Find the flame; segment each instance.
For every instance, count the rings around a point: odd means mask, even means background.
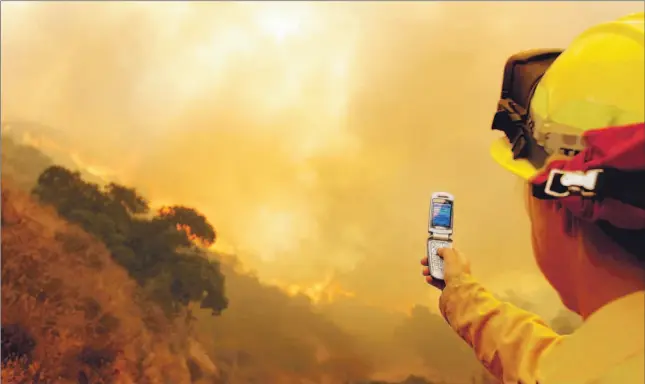
[[[191,228],[189,225],[183,224],[176,224],[176,229],[181,232],[181,231],[185,232],[189,240],[197,245],[202,246],[200,247],[208,248],[212,246],[212,242],[206,240],[193,233]]]
[[[80,170],[99,178],[105,181],[114,176],[116,173],[107,167],[101,166],[90,162],[82,158],[77,151],[64,147],[57,142],[43,135],[36,134],[36,135],[26,131],[19,135],[18,139],[21,144],[35,148],[50,156],[53,155],[54,159],[57,157],[56,154],[67,154],[78,170]],[[10,123],[2,126],[4,132],[12,132],[12,126]]]
[[[109,168],[91,164],[83,160],[77,153],[74,152],[70,154],[70,157],[77,167],[92,175],[101,179],[105,181],[112,177],[116,173],[109,169]]]
[[[34,136],[28,132],[24,132],[20,138],[23,144],[25,145],[34,147],[40,150],[50,150],[63,151],[64,149],[59,145],[57,143],[42,136]],[[9,133],[10,126],[5,127]]]
[[[176,223],[175,226],[178,232],[185,232],[189,240],[195,244],[205,248],[209,248],[213,245],[212,242],[206,240],[202,238],[195,234],[190,226],[186,224]],[[160,217],[164,217],[173,215],[176,211],[171,207],[167,206],[163,206],[157,210]]]
[[[334,280],[334,276],[330,274],[325,279],[308,285],[302,284],[285,283],[275,280],[271,281],[271,284],[281,289],[286,293],[291,296],[303,295],[308,297],[315,304],[321,304],[334,302],[340,298],[352,298],[356,296],[354,292],[344,289],[341,284]]]
[[[198,236],[192,233],[192,230],[190,226],[185,224],[176,224],[176,228],[179,232],[184,231],[189,239],[189,240],[194,241],[199,241],[199,240]]]
[[[158,212],[160,216],[167,216],[172,215],[176,212],[175,211],[173,208],[164,205],[160,208],[159,208]]]

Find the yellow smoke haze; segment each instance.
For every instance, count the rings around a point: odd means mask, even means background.
[[[553,306],[556,297],[540,276],[532,259],[520,183],[489,160],[488,145],[497,135],[489,129],[501,86],[502,69],[508,55],[523,49],[566,46],[579,32],[596,23],[642,9],[642,2],[410,2],[406,3],[246,2],[2,2],[2,119],[36,121],[61,130],[76,163],[92,174],[135,186],[157,206],[173,203],[195,206],[218,228],[218,249],[238,254],[248,269],[255,271],[262,280],[322,300],[343,296],[392,309],[406,310],[418,302],[433,307],[437,294],[423,283],[418,262],[425,253],[427,215],[430,193],[450,190],[456,197],[456,243],[472,260],[475,273],[497,292],[512,288]]]

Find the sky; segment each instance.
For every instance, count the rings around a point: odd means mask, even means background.
[[[498,135],[489,129],[499,96],[503,66],[508,56],[523,49],[563,47],[590,25],[644,9],[641,2],[331,2],[194,2],[51,2],[2,2],[2,119],[35,121],[53,127],[65,137],[65,149],[80,166],[102,177],[136,187],[156,205],[179,204],[194,206],[208,217],[218,231],[217,250],[238,254],[246,269],[267,282],[315,296],[323,292],[351,296],[369,304],[404,311],[416,304],[432,305],[439,293],[424,284],[418,260],[425,254],[430,194],[445,190],[455,195],[455,245],[471,258],[475,275],[496,293],[512,289],[547,308],[557,308],[557,297],[538,272],[532,257],[521,182],[493,163],[487,147]]]

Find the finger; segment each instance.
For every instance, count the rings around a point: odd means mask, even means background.
[[[433,280],[433,281],[431,284],[431,285],[440,290],[443,290],[446,286],[445,282],[441,280]]]
[[[422,272],[424,276],[430,276],[430,272],[429,267],[425,267],[424,269],[423,267],[423,272]]]
[[[428,266],[429,265],[428,263],[428,259],[427,257],[423,257],[421,260],[421,264],[424,266]]]
[[[455,252],[454,248],[441,248],[437,249],[437,255],[438,255],[443,258],[451,257]]]
[[[426,282],[434,287],[440,289],[438,290],[443,290],[445,287],[445,282],[441,280],[436,280],[431,277],[432,276],[427,276],[426,278]]]

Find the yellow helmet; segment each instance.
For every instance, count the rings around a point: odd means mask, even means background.
[[[501,99],[493,123],[493,129],[504,131],[507,136],[494,142],[491,148],[492,157],[505,168],[526,180],[531,179],[544,164],[548,156],[555,154],[573,155],[583,150],[582,134],[587,130],[619,125],[643,122],[645,113],[645,35],[644,31],[645,13],[637,13],[590,28],[575,39],[566,50],[542,50],[523,52],[509,58],[506,65]]]

